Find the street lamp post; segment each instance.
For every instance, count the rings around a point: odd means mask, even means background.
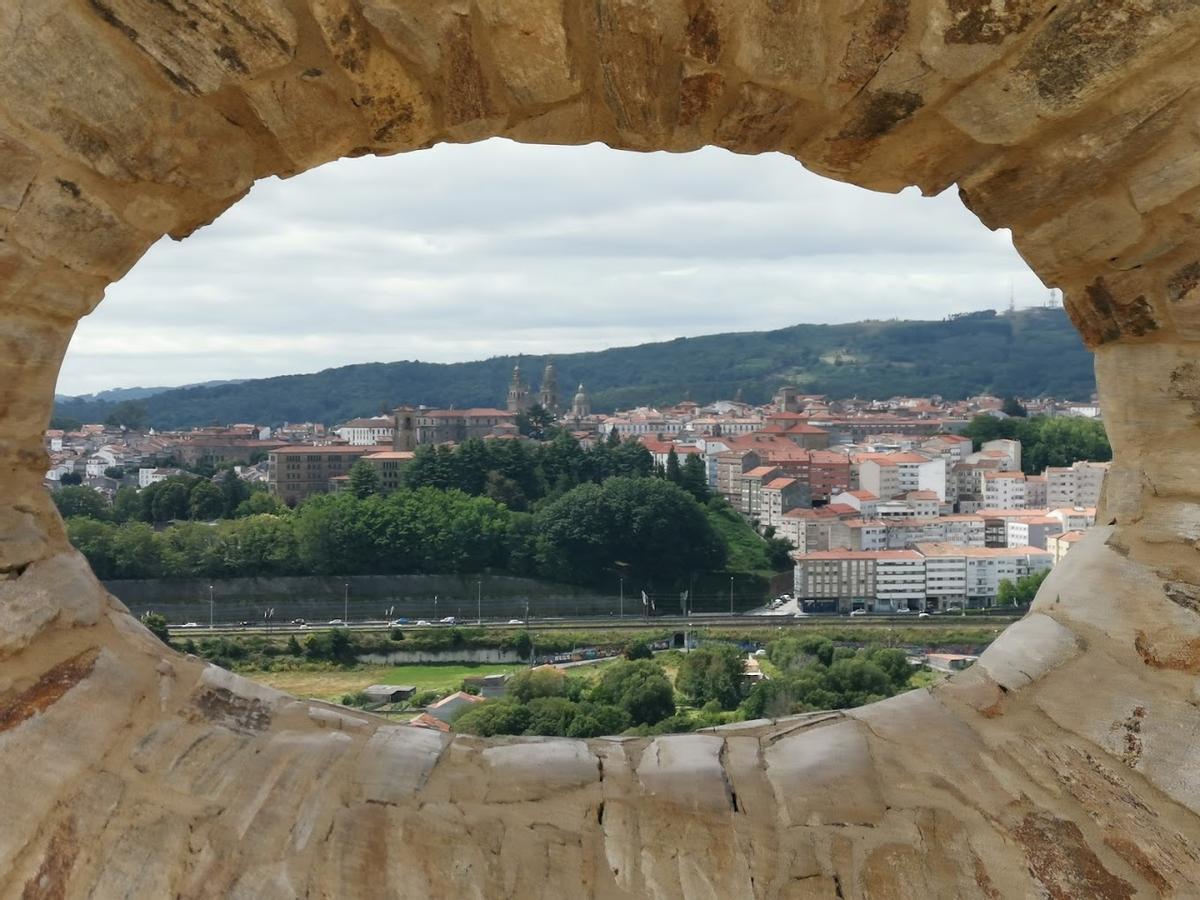
[[[730,615],[732,616],[734,613],[734,578],[735,577],[731,576],[729,581],[730,585]]]
[[[348,626],[349,625],[348,608],[348,600],[349,584],[344,582],[344,608],[343,623]]]
[[[619,591],[620,595],[619,604],[619,617],[623,619],[623,596],[624,598],[623,589],[623,576],[619,576]]]
[[[481,578],[477,578],[477,625],[481,625],[482,620],[481,615]]]
[[[214,587],[211,583],[209,587],[210,623],[209,627],[211,631],[214,627]]]

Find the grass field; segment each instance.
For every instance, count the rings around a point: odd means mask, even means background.
[[[358,692],[373,684],[412,684],[420,692],[429,690],[444,691],[458,689],[465,676],[515,672],[525,667],[519,664],[456,664],[450,665],[362,666],[349,670],[334,669],[322,671],[286,671],[278,672],[248,671],[242,673],[255,680],[298,697],[337,701],[344,695]]]

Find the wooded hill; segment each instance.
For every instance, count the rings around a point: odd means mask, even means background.
[[[798,325],[773,331],[718,334],[555,357],[563,403],[569,404],[577,383],[586,383],[595,411],[677,402],[687,396],[700,403],[733,398],[740,389],[746,402],[763,403],[785,382],[836,398],[936,394],[955,399],[981,392],[1028,397],[1042,395],[1084,400],[1096,389],[1091,358],[1062,309],[1028,309],[1002,315],[990,310],[933,321],[868,321],[837,325]],[[445,407],[502,406],[516,357],[507,356],[472,362],[443,364],[408,361],[343,366],[314,373],[165,391],[142,399],[149,423],[159,429],[222,423],[340,422],[353,417],[373,415],[403,403]],[[104,421],[115,404],[92,399],[58,398],[56,415],[88,422]],[[526,357],[521,360],[526,379],[536,392],[545,358]]]

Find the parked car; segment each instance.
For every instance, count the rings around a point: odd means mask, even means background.
[[[864,609],[855,609],[849,612],[850,617],[861,616],[866,616],[868,612]]]

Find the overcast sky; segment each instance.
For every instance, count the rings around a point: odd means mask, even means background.
[[[738,156],[713,148],[685,155],[620,153],[601,146],[541,148],[496,140],[470,146],[445,146],[401,156],[343,160],[287,181],[267,179],[219,220],[181,243],[163,239],[78,328],[59,381],[60,393],[80,394],[116,387],[167,385],[313,371],[349,363],[408,359],[458,361],[512,353],[551,354],[727,331],[764,330],[804,322],[834,323],[869,318],[940,318],[949,313],[1007,306],[1011,286],[1018,306],[1041,305],[1048,293],[1011,247],[1008,231],[991,233],[961,206],[952,188],[938,198],[877,194],[818,178],[784,155]]]

